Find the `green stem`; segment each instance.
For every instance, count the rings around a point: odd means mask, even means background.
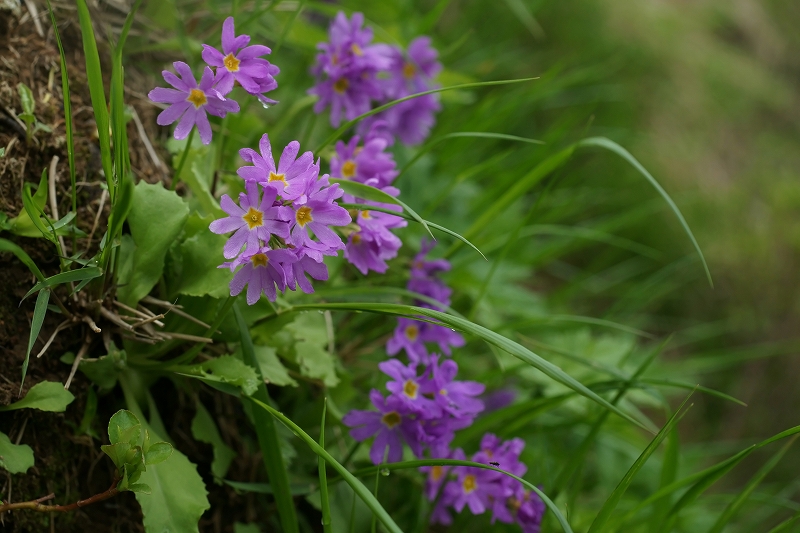
[[[274,495],[284,533],[300,533],[292,495],[290,489],[288,473],[283,459],[277,430],[273,416],[261,409],[254,409],[252,413],[259,444],[268,476],[274,490]],[[238,306],[234,304],[233,309],[240,332],[242,353],[245,364],[255,369],[259,377],[260,384],[253,398],[267,406],[270,402],[270,398],[260,371],[260,366],[255,356],[254,348],[248,327]]]
[[[180,177],[191,147],[196,128],[193,128],[189,134],[186,144],[177,168],[173,176],[172,182],[169,190],[175,190],[177,184],[180,180]]]

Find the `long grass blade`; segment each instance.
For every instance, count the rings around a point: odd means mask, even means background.
[[[589,528],[588,533],[598,533],[604,530],[608,520],[614,511],[636,475],[656,450],[664,439],[686,412],[684,408],[689,398],[688,396],[678,409],[640,455],[623,477],[615,489],[603,505]]]
[[[768,533],[785,533],[791,531],[790,529],[800,518],[800,512],[797,512],[791,517],[785,520],[771,529]]]
[[[397,99],[375,108],[347,122],[332,133],[314,152],[318,154],[324,148],[338,139],[350,128],[365,118],[377,114],[398,104],[412,99],[427,95],[454,90],[503,85],[532,81],[538,79],[538,77],[532,77],[519,79],[468,83],[434,89],[417,93],[403,98]]]
[[[709,283],[713,288],[713,283],[710,271],[701,249],[693,233],[689,227],[680,210],[669,195],[652,175],[623,147],[607,138],[601,137],[592,137],[580,141],[577,146],[586,147],[591,146],[603,148],[615,153],[620,156],[633,166],[636,170],[644,176],[657,191],[667,203],[681,224],[685,232],[690,239],[696,251],[700,258]]]
[[[774,469],[788,450],[799,436],[795,435],[759,469],[759,471],[752,477],[744,488],[740,490],[735,499],[730,503],[719,517],[715,524],[709,529],[709,533],[721,533],[727,524],[746,502],[752,493],[763,480],[766,475]]]
[[[114,187],[108,113],[99,54],[89,11],[85,0],[76,0],[86,66],[87,76],[92,106],[97,126],[101,155],[101,161],[111,198],[115,198]]]
[[[329,533],[332,531],[332,525],[326,468],[326,464],[325,460],[322,456],[318,456],[318,464],[320,487],[320,499],[321,505],[323,533]],[[322,418],[320,428],[319,446],[323,449],[325,448],[325,429],[327,406],[327,398],[324,399],[323,405]]]
[[[286,533],[299,533],[299,528],[287,471],[283,459],[276,427],[273,418],[261,410],[254,410],[253,414],[256,431],[264,462],[270,482],[274,489],[274,495],[283,529]],[[256,358],[252,341],[247,324],[238,306],[234,303],[233,308],[240,334],[243,359],[246,364],[254,369],[259,377],[259,386],[254,396],[254,400],[260,405],[265,405],[269,403],[270,399],[260,370],[260,366]]]
[[[51,288],[60,284],[78,281],[94,279],[102,275],[103,271],[97,267],[86,267],[81,269],[63,272],[42,280],[36,284],[26,293],[22,300],[24,301],[25,299],[36,292],[46,288]]]
[[[426,221],[419,216],[411,207],[399,199],[379,189],[357,182],[352,181],[345,179],[330,179],[332,183],[339,184],[344,191],[357,197],[369,200],[401,206],[413,219],[422,225],[433,239],[433,235]]]
[[[34,344],[39,335],[47,309],[50,296],[50,289],[42,290],[37,297],[36,301],[28,344],[25,357],[22,368],[22,377],[19,392],[21,395],[29,363],[30,355]]]
[[[402,531],[377,500],[367,487],[335,459],[311,437],[292,421],[279,411],[254,397],[249,397],[252,402],[266,411],[282,423],[311,448],[313,452],[327,461],[352,488],[355,492],[378,518],[385,528],[391,533],[402,533]]]
[[[306,304],[293,307],[294,311],[309,310],[338,310],[371,312],[412,318],[425,317],[445,324],[460,331],[469,333],[533,366],[552,379],[566,386],[587,398],[592,400],[632,423],[644,429],[650,431],[647,427],[628,414],[614,406],[558,367],[517,343],[484,327],[463,318],[426,308],[397,304],[371,303],[362,303],[332,303]]]
[[[36,264],[24,250],[14,243],[5,239],[0,239],[0,251],[9,252],[13,253],[34,275],[34,276],[41,281],[45,281],[45,277]]]
[[[408,214],[365,204],[345,203],[340,203],[339,205],[347,209],[352,209],[376,211],[388,214],[391,214],[410,221],[415,221],[417,220]],[[482,256],[486,261],[486,256],[471,242],[456,232],[437,224],[427,220],[423,220],[428,227],[435,229],[453,237],[468,245]]]

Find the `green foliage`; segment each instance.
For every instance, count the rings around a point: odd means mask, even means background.
[[[212,445],[214,458],[210,467],[216,483],[220,484],[227,473],[231,463],[236,455],[233,449],[226,445],[221,436],[213,419],[201,402],[197,399],[196,404],[196,412],[195,416],[192,420],[191,429],[193,437],[199,441]]]
[[[30,88],[20,82],[17,87],[23,112],[17,116],[27,125],[27,141],[30,142],[34,135],[39,131],[44,131],[48,132],[52,131],[48,126],[38,121],[34,115],[35,107],[35,98]]]
[[[0,406],[0,411],[9,411],[26,408],[52,412],[61,412],[65,411],[67,406],[74,400],[74,395],[63,387],[62,383],[45,381],[38,383],[31,388],[23,399],[6,406]]]
[[[252,395],[257,389],[260,381],[256,371],[253,367],[247,365],[237,358],[229,355],[212,359],[196,365],[175,366],[170,369],[175,373],[195,378],[213,385],[218,384],[229,385],[240,388],[244,395]]]
[[[189,210],[185,203],[176,193],[166,190],[161,184],[153,185],[141,181],[134,189],[131,208],[128,219],[132,240],[123,243],[118,276],[121,285],[118,293],[120,300],[129,305],[134,305],[156,285],[163,272],[165,255],[170,246],[180,233],[189,215]]]
[[[12,443],[6,434],[0,432],[0,468],[7,470],[10,474],[18,474],[25,473],[28,469],[34,465],[34,456],[33,451],[28,445],[19,445]]]
[[[327,387],[335,387],[340,381],[336,374],[336,360],[334,354],[328,351],[329,339],[324,317],[321,313],[301,313],[289,324],[284,327],[294,338],[292,351],[295,362],[299,365],[301,373],[309,378],[320,379]]]

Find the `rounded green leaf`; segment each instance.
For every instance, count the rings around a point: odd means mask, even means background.
[[[161,463],[169,458],[173,451],[172,445],[166,442],[157,442],[152,444],[151,444],[148,450],[144,455],[145,464],[150,465]]]

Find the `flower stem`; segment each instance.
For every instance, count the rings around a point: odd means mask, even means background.
[[[120,479],[115,477],[110,487],[106,491],[83,500],[67,505],[44,505],[42,502],[52,499],[55,495],[51,494],[36,500],[0,505],[0,513],[13,510],[22,509],[28,509],[40,512],[67,512],[90,505],[94,503],[108,499],[118,494],[117,485]]]
[[[175,172],[171,183],[170,190],[175,190],[187,158],[189,151],[191,147],[196,128],[193,128],[189,134],[186,144],[177,168]]]

